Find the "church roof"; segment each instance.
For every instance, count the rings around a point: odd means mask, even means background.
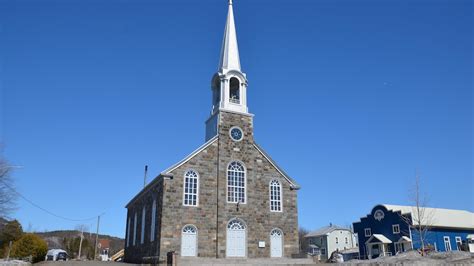
[[[232,0],[229,1],[228,14],[224,34],[221,50],[220,59],[218,70],[220,72],[226,72],[230,70],[236,70],[241,71],[240,61],[237,40],[234,18],[232,3]]]

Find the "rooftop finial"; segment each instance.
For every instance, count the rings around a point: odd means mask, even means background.
[[[232,5],[232,0],[229,0],[229,5]]]

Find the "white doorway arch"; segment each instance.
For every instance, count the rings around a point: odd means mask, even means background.
[[[283,255],[283,233],[280,229],[276,228],[272,230],[270,234],[270,256],[273,257],[282,257]]]
[[[197,256],[197,228],[193,225],[185,225],[182,230],[181,249],[181,256],[193,256]]]
[[[242,220],[238,219],[233,219],[228,223],[227,228],[226,251],[226,257],[246,257],[246,224]]]

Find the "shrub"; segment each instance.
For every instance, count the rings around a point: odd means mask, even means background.
[[[11,257],[21,258],[30,256],[31,255],[34,263],[43,260],[46,254],[48,249],[47,244],[43,239],[38,236],[34,234],[24,234],[20,239],[14,242],[12,249],[12,253]]]

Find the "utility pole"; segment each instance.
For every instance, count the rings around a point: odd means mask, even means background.
[[[144,176],[144,182],[143,186],[145,187],[146,185],[147,173],[148,169],[148,165],[145,165]]]
[[[10,259],[10,254],[12,246],[12,241],[10,241],[9,244],[9,248],[7,258],[6,260],[9,261]]]
[[[83,237],[84,225],[82,225],[81,228],[81,235],[79,249],[78,256],[79,261],[81,257],[81,251],[82,247]]]
[[[94,261],[96,258],[97,251],[98,241],[99,228],[100,220],[100,215],[98,217],[97,224],[96,237],[95,244],[94,257]]]

